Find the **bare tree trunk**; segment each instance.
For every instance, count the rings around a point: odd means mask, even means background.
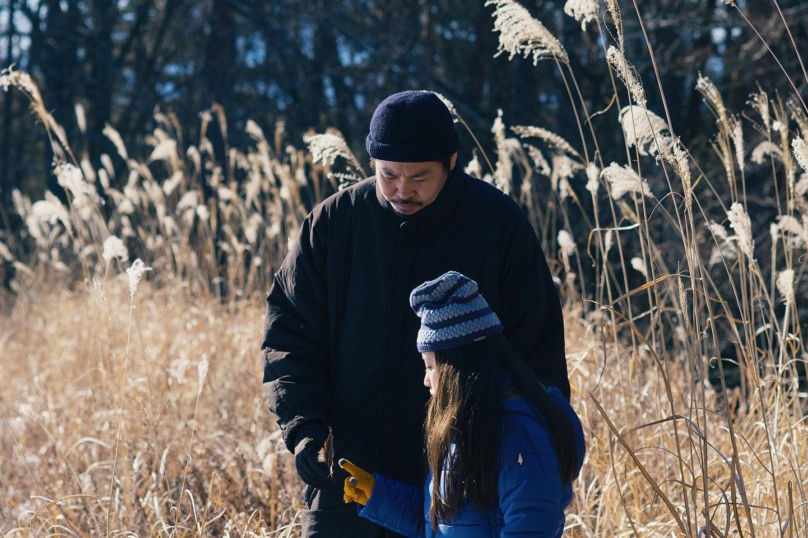
[[[4,228],[10,232],[11,227],[6,208],[10,206],[12,185],[11,174],[12,146],[11,142],[12,124],[14,120],[14,108],[15,92],[6,92],[4,101],[3,122],[3,133],[0,142],[2,153],[0,168],[0,215]],[[8,29],[6,37],[7,43],[6,47],[7,55],[3,62],[4,67],[14,63],[13,42],[16,34],[15,21],[15,0],[9,0]]]

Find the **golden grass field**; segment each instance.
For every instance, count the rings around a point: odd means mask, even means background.
[[[615,109],[593,114],[580,94],[562,44],[514,0],[491,0],[501,52],[554,62],[569,89],[569,104],[578,119],[579,140],[567,140],[539,126],[509,125],[501,114],[491,128],[497,155],[478,154],[465,169],[509,193],[523,207],[539,235],[562,291],[573,405],[583,419],[589,449],[567,518],[567,536],[795,537],[808,535],[805,351],[800,320],[808,224],[808,107],[799,95],[754,93],[744,110],[727,110],[717,86],[703,76],[695,84],[716,119],[712,156],[693,156],[661,116],[645,107],[646,89],[621,51],[622,25],[616,1],[607,0],[608,21],[597,18],[592,0],[570,0],[570,14],[612,36],[602,52],[613,75]],[[253,143],[218,156],[205,132],[228,122],[220,106],[201,113],[201,139],[183,146],[180,125],[171,114],[157,113],[143,148],[127,148],[112,125],[103,130],[117,150],[94,164],[86,154],[75,154],[28,73],[8,69],[0,75],[0,87],[27,95],[37,120],[45,124],[55,158],[54,173],[68,203],[48,191],[36,201],[15,190],[13,212],[23,225],[18,231],[0,230],[0,275],[6,282],[0,301],[0,536],[297,536],[301,486],[265,402],[259,353],[264,299],[273,275],[311,205],[366,173],[337,130],[304,137],[308,151],[287,142],[282,126],[245,125]],[[772,217],[764,222],[756,214],[745,184],[748,174],[770,176]],[[608,121],[625,136],[625,154],[604,156],[598,150],[592,121]],[[461,130],[466,123],[447,100]]]
[[[2,318],[0,377],[5,382],[0,403],[2,425],[0,531],[9,536],[67,535],[212,536],[294,536],[302,489],[289,454],[283,446],[263,395],[259,352],[263,311],[261,300],[222,306],[215,301],[190,298],[181,287],[155,289],[144,281],[137,287],[131,311],[128,283],[123,274],[95,288],[32,290],[19,298],[11,316]],[[679,363],[669,363],[664,374],[654,361],[633,355],[630,348],[607,351],[611,358],[603,361],[604,343],[592,332],[597,322],[583,318],[575,304],[566,305],[568,356],[574,406],[583,418],[588,444],[587,458],[568,515],[568,536],[675,536],[681,531],[675,518],[704,520],[699,507],[708,506],[716,529],[753,520],[758,536],[773,536],[804,494],[802,473],[808,471],[805,428],[790,415],[777,390],[761,392],[761,399],[739,407],[734,422],[739,449],[733,462],[729,436],[714,392],[707,383],[693,384]],[[704,391],[705,408],[687,409],[693,391]],[[656,423],[672,415],[672,407],[689,420]],[[624,446],[609,430],[606,417],[620,430]],[[200,383],[199,364],[206,361],[210,366]],[[673,404],[666,398],[666,378],[670,381]],[[769,431],[759,417],[766,408]],[[750,513],[747,517],[740,498],[745,497]],[[706,494],[702,470],[709,474]],[[704,455],[702,436],[710,442]]]

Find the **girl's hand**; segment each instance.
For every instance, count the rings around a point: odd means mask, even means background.
[[[340,467],[347,471],[351,476],[346,478],[344,482],[344,494],[343,498],[345,503],[356,502],[362,505],[366,505],[372,493],[373,488],[375,484],[375,478],[369,473],[343,458],[339,460]]]

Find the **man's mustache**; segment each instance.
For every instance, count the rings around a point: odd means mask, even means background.
[[[412,206],[417,207],[424,206],[422,202],[411,200],[406,200],[396,198],[388,200],[389,202],[396,205],[405,206]]]

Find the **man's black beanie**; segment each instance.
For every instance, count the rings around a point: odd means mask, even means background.
[[[372,116],[369,133],[366,140],[366,148],[370,157],[384,161],[399,162],[417,162],[440,161],[449,157],[458,150],[459,140],[454,124],[452,114],[446,106],[434,93],[425,91],[406,91],[391,95],[379,104]]]

